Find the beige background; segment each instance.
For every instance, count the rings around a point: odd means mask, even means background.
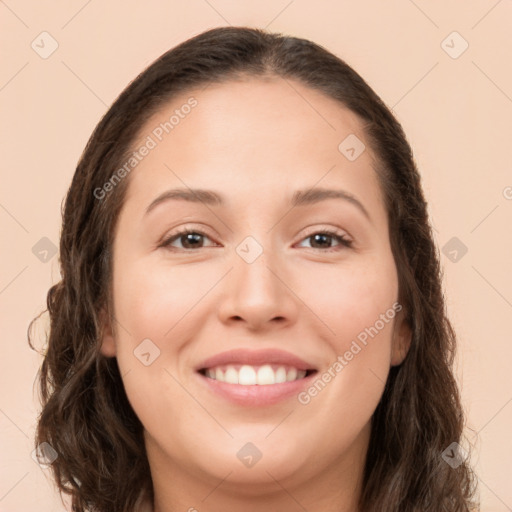
[[[229,24],[256,26],[308,38],[322,44],[352,65],[393,109],[409,137],[420,169],[440,250],[455,236],[469,250],[455,263],[442,253],[448,309],[461,341],[457,370],[468,418],[468,439],[474,446],[473,464],[479,475],[483,512],[512,511],[512,373],[510,369],[512,347],[509,326],[512,315],[512,235],[512,168],[510,155],[512,131],[512,1],[328,1],[284,0],[249,2],[214,0],[132,2],[87,0],[36,2],[0,0],[2,60],[0,84],[2,160],[0,202],[2,257],[0,269],[0,298],[2,330],[0,366],[0,511],[65,511],[49,480],[48,473],[31,460],[32,440],[38,408],[33,382],[42,359],[26,345],[26,331],[29,321],[45,307],[46,291],[59,277],[57,254],[44,262],[45,237],[58,246],[61,204],[79,157],[92,130],[119,92],[148,64],[173,45],[208,28]],[[47,59],[40,56],[51,49],[51,38],[41,32],[47,31],[59,46]],[[458,56],[467,41],[469,48]]]

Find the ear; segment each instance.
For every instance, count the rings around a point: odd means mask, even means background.
[[[403,362],[410,348],[412,337],[412,331],[408,323],[404,319],[402,315],[403,311],[401,311],[397,314],[393,334],[391,359],[391,366],[398,366]]]
[[[116,348],[111,319],[109,317],[105,308],[102,308],[99,315],[102,329],[102,335],[100,351],[105,357],[116,357]]]

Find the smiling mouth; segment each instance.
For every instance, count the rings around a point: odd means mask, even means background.
[[[300,370],[292,366],[284,365],[266,364],[257,366],[249,365],[238,365],[230,364],[207,368],[200,369],[199,373],[205,377],[224,383],[251,386],[257,385],[261,386],[279,384],[303,379],[316,372],[316,370]]]

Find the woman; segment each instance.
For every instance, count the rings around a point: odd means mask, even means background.
[[[73,510],[130,511],[142,508],[156,512],[182,510],[235,511],[473,511],[474,478],[461,443],[465,419],[452,369],[456,336],[445,313],[439,262],[416,165],[401,126],[363,79],[343,61],[312,42],[242,27],[223,27],[204,32],[162,55],[126,88],[97,126],[78,164],[65,204],[60,249],[62,280],[50,289],[47,303],[52,325],[40,374],[43,408],[39,420],[36,445],[54,450],[52,469],[59,488],[72,496]]]

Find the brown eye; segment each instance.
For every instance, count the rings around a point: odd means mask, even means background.
[[[347,238],[341,233],[333,231],[328,230],[324,230],[312,234],[308,236],[304,240],[312,239],[312,243],[311,244],[313,249],[321,250],[325,250],[326,252],[340,250],[335,247],[343,246],[344,247],[351,247],[352,241]],[[332,247],[328,246],[334,240],[338,242],[338,246]],[[317,245],[316,247],[313,245]]]
[[[174,234],[162,242],[161,247],[165,247],[189,250],[199,249],[203,247],[203,243],[202,238],[209,238],[206,234],[200,231],[194,230],[184,230]],[[176,247],[172,244],[177,241],[181,243],[181,247]]]

